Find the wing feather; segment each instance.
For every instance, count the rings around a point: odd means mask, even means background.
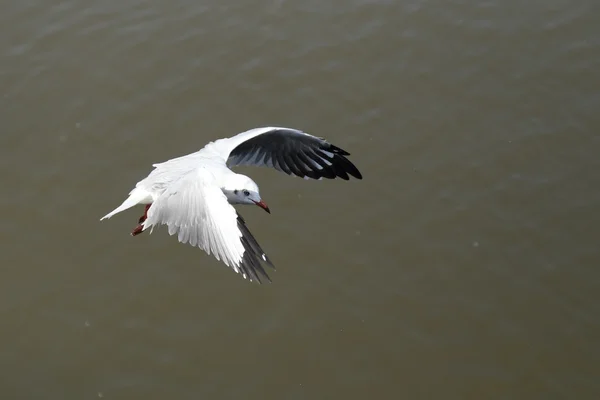
[[[212,144],[217,153],[222,156],[230,167],[245,165],[250,166],[263,166],[270,167],[290,175],[319,179],[323,178],[332,179],[337,177],[347,180],[352,176],[358,179],[362,179],[362,175],[353,163],[347,158],[350,154],[344,150],[331,144],[325,140],[295,129],[275,127],[253,129],[239,134],[230,138],[218,140]]]
[[[261,276],[271,281],[260,262],[272,265],[234,208],[229,204],[225,195],[216,183],[212,174],[204,168],[197,168],[170,185],[154,202],[149,209],[143,230],[160,225],[167,225],[169,235],[176,235],[181,243],[199,247],[248,279],[261,282]]]

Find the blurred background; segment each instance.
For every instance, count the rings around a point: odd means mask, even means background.
[[[3,2],[0,18],[0,221],[0,398],[5,399],[364,399],[369,397],[419,399],[600,399],[600,133],[600,3],[595,1],[437,0],[260,1],[152,0],[11,0]],[[269,124],[302,129],[347,150],[364,175],[364,181],[305,181],[266,169],[241,168],[258,182],[272,215],[253,207],[238,207],[253,234],[277,266],[270,285],[251,284],[197,248],[181,245],[163,229],[133,238],[129,236],[143,210],[139,207],[100,223],[99,218],[120,204],[134,185],[151,171],[151,164],[196,151],[212,140]]]

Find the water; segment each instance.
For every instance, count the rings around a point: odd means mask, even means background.
[[[0,393],[4,399],[195,399],[199,398],[304,399],[308,398],[595,399],[600,396],[600,249],[600,134],[600,24],[600,7],[593,1],[349,1],[345,2],[248,0],[236,2],[134,0],[78,1],[5,1],[0,18],[0,141],[1,221],[0,338]],[[141,212],[138,208],[101,223],[97,220],[120,203],[133,185],[150,171],[150,164],[195,151],[211,140],[265,124],[290,126],[321,136],[349,151],[366,178],[362,181],[305,181],[264,169],[241,169],[257,181],[273,215],[248,207],[239,208],[251,230],[277,266],[271,285],[251,285],[200,250],[178,244],[163,228],[151,235],[128,236]]]

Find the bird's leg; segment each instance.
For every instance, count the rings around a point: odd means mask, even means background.
[[[145,206],[145,210],[143,215],[139,218],[138,223],[141,224],[147,219],[147,213],[150,207],[150,204],[148,204]]]
[[[143,232],[143,223],[147,218],[147,213],[151,205],[149,204],[145,206],[145,210],[143,215],[139,218],[138,222],[139,224],[138,225],[131,233],[132,236],[135,236]]]
[[[139,224],[131,233],[131,236],[136,236],[141,233],[143,232],[143,225]]]

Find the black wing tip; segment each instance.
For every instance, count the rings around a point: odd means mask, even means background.
[[[288,175],[314,179],[331,179],[340,178],[344,180],[349,180],[350,176],[362,180],[362,175],[353,163],[345,157],[351,154],[345,150],[330,143],[323,138],[310,135],[300,130],[289,128],[279,128],[275,127],[240,144],[231,151],[228,158],[228,165],[233,166],[251,164],[260,160],[259,165],[267,165]],[[288,134],[293,134],[293,140],[289,140]]]
[[[251,245],[246,240],[242,240],[245,250],[243,257],[238,267],[241,273],[245,275],[245,277],[251,281],[255,281],[260,284],[264,283],[261,278],[263,278],[270,283],[272,283],[272,281],[262,266],[258,257],[253,253],[251,249]]]
[[[350,156],[350,153],[338,147],[327,142],[327,147],[322,149],[334,154],[333,158],[327,158],[333,164],[327,168],[333,171],[333,176],[329,175],[323,177],[330,179],[340,178],[344,180],[349,180],[348,174],[349,175],[359,180],[363,179],[361,172],[358,169],[346,156]],[[320,154],[321,158],[326,155]]]
[[[256,281],[260,284],[262,284],[261,277],[266,279],[270,283],[272,282],[262,265],[262,261],[275,270],[275,267],[246,226],[243,218],[238,213],[238,227],[242,234],[241,241],[245,250],[240,263],[238,267],[243,274],[252,281]]]
[[[350,153],[334,145],[330,144],[329,145],[329,150],[336,154],[338,154],[342,156],[349,156],[350,154]]]

